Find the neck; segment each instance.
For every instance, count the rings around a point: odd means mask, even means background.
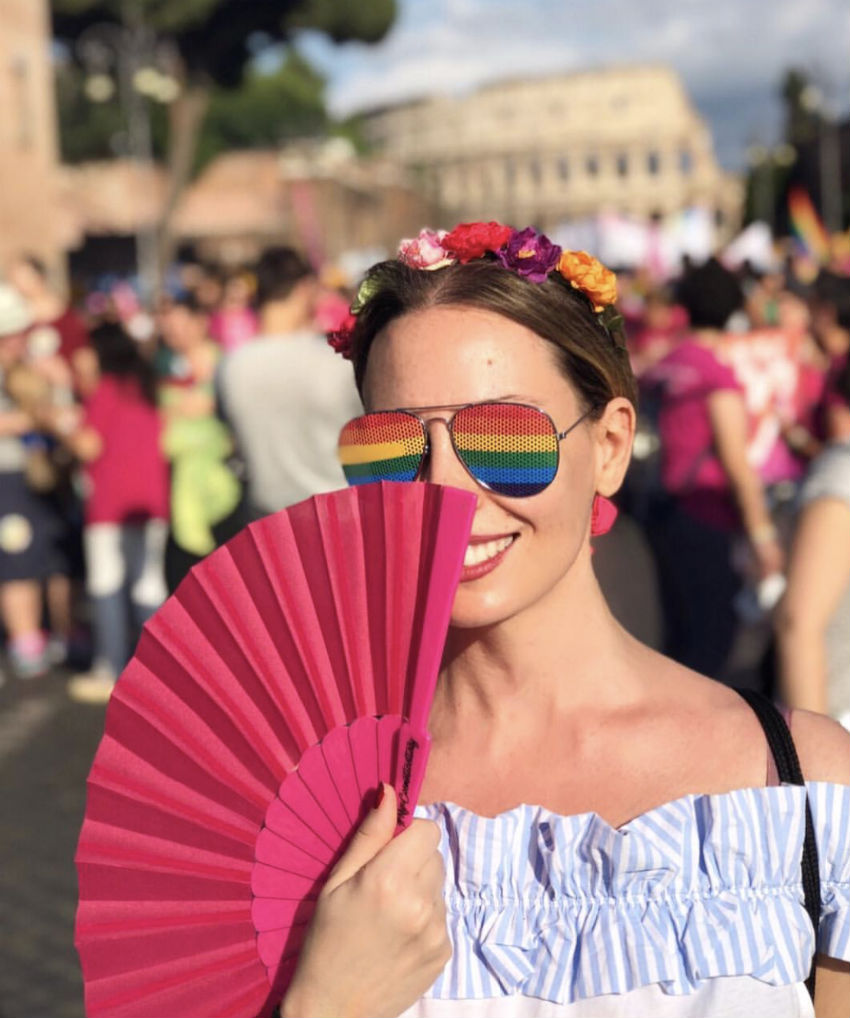
[[[585,545],[567,575],[540,601],[503,622],[483,629],[450,629],[430,727],[436,739],[453,731],[483,724],[497,739],[528,728],[523,719],[539,725],[541,719],[577,717],[588,711],[605,711],[637,699],[642,691],[628,660],[638,645],[612,616],[593,572],[589,546]]]
[[[307,326],[308,320],[300,303],[285,300],[269,302],[263,305],[260,312],[261,335],[282,335],[297,331]]]

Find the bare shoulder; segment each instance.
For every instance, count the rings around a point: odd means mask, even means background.
[[[667,745],[681,749],[681,768],[693,773],[694,784],[713,791],[725,791],[733,788],[757,786],[764,783],[767,773],[767,743],[759,720],[749,705],[734,689],[694,671],[654,651],[650,651],[645,661],[652,667],[653,706],[672,731],[666,735]]]
[[[823,715],[803,710],[793,710],[791,717],[791,729],[803,773],[807,780],[850,784],[850,733],[836,721]]]

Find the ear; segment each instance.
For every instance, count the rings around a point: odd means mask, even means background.
[[[608,403],[601,417],[595,424],[596,458],[596,492],[604,496],[612,496],[620,487],[630,460],[636,424],[636,415],[635,408],[629,400],[623,397],[616,397]]]

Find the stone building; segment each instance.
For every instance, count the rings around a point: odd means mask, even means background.
[[[50,26],[47,0],[0,0],[0,108],[3,112],[0,123],[0,273],[5,262],[20,252],[35,253],[59,272],[63,243],[54,213],[57,182],[58,140],[50,58]]]
[[[281,150],[247,150],[222,153],[191,183],[178,204],[173,221],[174,236],[182,252],[233,267],[253,261],[268,244],[291,244],[305,251],[315,263],[334,262],[354,250],[391,251],[401,238],[435,216],[435,208],[412,183],[410,175],[392,161],[360,158],[340,138],[328,141],[292,144]],[[80,282],[105,273],[132,274],[135,264],[135,232],[155,227],[162,214],[166,191],[165,170],[158,166],[140,166],[124,159],[62,167],[57,218],[71,250],[71,272]]]
[[[693,107],[676,73],[665,66],[621,66],[559,75],[508,81],[487,85],[463,97],[436,97],[372,111],[364,116],[367,135],[382,154],[414,170],[442,207],[445,225],[459,220],[492,218],[551,229],[566,220],[586,218],[605,210],[660,221],[696,204],[712,209],[720,241],[735,232],[740,220],[742,195],[740,183],[717,166],[709,128]]]

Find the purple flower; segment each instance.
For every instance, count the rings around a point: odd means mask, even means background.
[[[549,240],[545,235],[537,233],[532,226],[514,233],[504,247],[497,254],[503,266],[514,271],[535,283],[540,283],[546,280],[549,273],[558,263],[561,253],[561,248]]]

